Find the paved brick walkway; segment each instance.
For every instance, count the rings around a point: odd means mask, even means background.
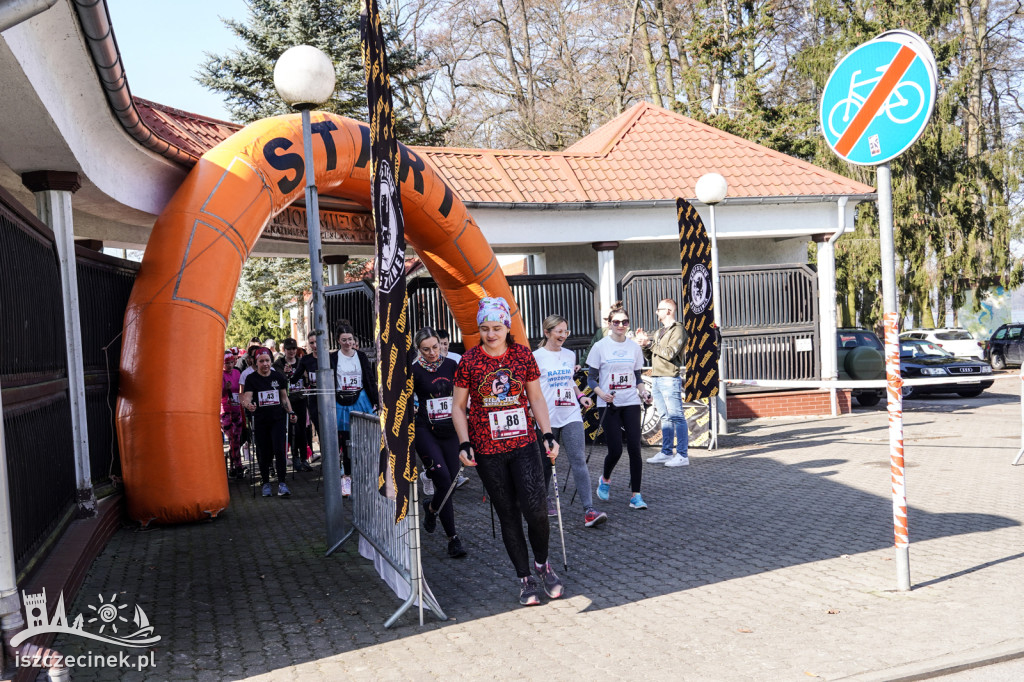
[[[886,420],[882,407],[835,419],[747,423],[723,439],[723,450],[692,452],[692,466],[674,469],[645,464],[646,513],[627,509],[625,460],[614,477],[608,524],[598,529],[583,529],[579,502],[567,511],[567,598],[528,610],[517,606],[515,577],[499,539],[493,540],[478,478],[456,493],[457,520],[470,557],[453,562],[446,557],[443,533],[424,537],[427,579],[451,620],[419,626],[411,612],[389,631],[381,625],[400,603],[350,544],[330,558],[323,558],[322,505],[311,474],[299,475],[290,500],[253,498],[248,487],[233,483],[231,509],[215,522],[139,531],[120,530],[93,566],[71,614],[116,591],[143,606],[162,638],[149,679],[407,679],[464,678],[599,679],[647,677],[693,680],[896,678],[964,661],[1024,651],[1024,467],[1009,467],[1020,441],[1020,405],[1017,382],[1002,381],[982,399],[930,398],[908,402],[906,418],[912,592],[895,593]],[[60,637],[55,646],[66,653],[104,652],[103,645]],[[123,674],[82,668],[74,679],[112,679]],[[557,526],[553,526],[552,561],[560,567]],[[590,465],[595,482],[601,456],[598,448]],[[559,479],[568,480],[563,457]]]

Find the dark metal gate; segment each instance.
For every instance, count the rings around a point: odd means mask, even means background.
[[[817,277],[813,269],[803,263],[722,268],[720,277],[723,347],[726,377],[742,379],[816,379],[820,377]],[[666,297],[682,301],[682,280],[679,270],[631,271],[619,283],[620,296],[633,321],[633,328],[657,329],[656,309],[658,301]],[[731,392],[742,391],[743,387],[735,387]]]
[[[519,340],[534,347],[543,339],[542,323],[545,316],[556,313],[566,318],[572,335],[565,345],[579,354],[589,346],[591,338],[596,331],[596,288],[594,282],[584,274],[567,274],[563,275],[525,275],[508,277],[508,283],[520,308],[529,339]],[[372,288],[364,282],[329,287],[325,290],[328,319],[332,326],[340,319],[348,319],[354,325],[361,348],[372,354],[374,342],[374,305]],[[410,329],[415,330],[427,325],[448,330],[451,336],[452,349],[457,352],[464,351],[461,332],[437,284],[432,278],[420,277],[412,280],[408,286]]]

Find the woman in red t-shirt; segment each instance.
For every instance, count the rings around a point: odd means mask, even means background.
[[[534,416],[542,433],[547,455],[552,461],[557,457],[558,447],[551,433],[548,410],[539,382],[539,368],[529,348],[515,342],[510,333],[511,317],[507,302],[501,298],[485,298],[480,301],[477,318],[481,344],[463,355],[456,372],[452,420],[460,442],[460,461],[467,466],[475,466],[498,515],[504,543],[521,583],[520,604],[533,606],[541,601],[537,580],[531,575],[528,552],[520,515],[525,518],[534,555],[534,570],[549,598],[561,597],[563,585],[548,563],[549,530],[543,465],[528,408],[535,404]]]

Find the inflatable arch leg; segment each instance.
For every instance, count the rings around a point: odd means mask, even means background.
[[[204,155],[157,219],[126,311],[117,414],[117,426],[129,516],[140,521],[179,522],[209,518],[227,506],[229,495],[223,459],[218,417],[224,333],[243,264],[268,221],[300,196],[304,189],[301,119],[297,114],[261,120],[243,129]],[[490,246],[460,200],[423,159],[403,145],[401,149],[400,180],[407,239],[437,281],[462,331],[469,346],[477,343],[475,316],[478,299],[486,295],[507,297],[513,309],[513,332],[525,340],[525,329],[507,283]],[[342,117],[316,112],[312,124],[316,182],[319,191],[370,206],[370,147],[368,126]]]

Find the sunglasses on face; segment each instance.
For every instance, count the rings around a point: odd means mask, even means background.
[[[612,320],[611,319],[610,324],[620,326],[628,326],[630,322],[628,318],[623,320]]]

